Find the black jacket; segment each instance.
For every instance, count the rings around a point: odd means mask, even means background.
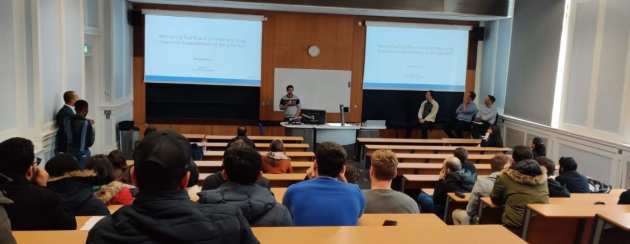
[[[140,192],[133,204],[122,208],[112,215],[103,219],[90,230],[86,243],[90,244],[105,243],[141,243],[145,244],[154,243],[202,243],[206,244],[217,243],[259,243],[253,234],[247,221],[238,208],[226,205],[215,205],[199,204],[192,202],[185,191],[176,191],[157,194],[144,194]]]
[[[67,152],[67,135],[65,132],[65,125],[64,127],[65,122],[75,115],[75,112],[69,107],[65,105],[57,112],[56,117],[56,125],[58,129],[57,131],[56,138],[56,149],[54,149],[58,152]]]
[[[627,190],[621,194],[619,199],[618,204],[630,204],[630,189]]]
[[[227,182],[222,176],[220,172],[216,172],[208,176],[204,180],[202,187],[203,192],[204,191],[209,190],[213,190],[218,188],[223,184]],[[264,177],[260,177],[256,183],[257,184],[265,188],[269,189],[270,185],[269,181],[265,178]]]
[[[50,179],[47,187],[61,196],[64,208],[69,212],[76,216],[95,216],[110,215],[109,211],[105,204],[94,195],[92,188],[96,182],[96,174],[92,171],[74,171],[68,173],[64,176]]]
[[[242,185],[232,182],[226,182],[218,188],[214,190],[204,191],[198,193],[199,197],[199,203],[203,203],[217,205],[230,205],[240,208],[243,214],[252,226],[289,226],[293,225],[291,214],[286,207],[278,203],[270,190],[257,184],[247,185]]]
[[[67,128],[63,131],[68,134],[68,139],[70,140],[68,144],[69,145],[68,152],[75,154],[89,149],[94,143],[95,139],[94,130],[91,124],[85,117],[78,115],[74,115],[69,119],[68,124],[64,127]]]
[[[563,172],[555,178],[559,183],[563,185],[572,193],[589,193],[590,191],[587,177],[580,174],[576,171],[569,171],[567,172]]]
[[[76,229],[76,222],[74,216],[64,209],[61,198],[54,192],[48,189],[33,184],[29,182],[23,177],[13,177],[13,182],[7,183],[0,188],[5,191],[5,195],[15,203],[4,206],[11,221],[12,230],[72,230]]]
[[[550,177],[547,181],[549,192],[549,197],[570,197],[570,193],[568,189],[557,181],[551,178]]]
[[[246,136],[237,136],[235,137],[229,141],[226,148],[229,148],[232,144],[234,142],[238,140],[241,140],[248,145],[255,149],[256,149],[255,143],[250,139]]]
[[[448,193],[453,192],[469,192],[473,189],[471,185],[467,184],[466,179],[467,176],[464,170],[460,170],[460,171],[448,173],[445,178],[438,181],[435,185],[433,197],[433,201],[434,205],[435,213],[442,217],[443,214],[447,196]]]

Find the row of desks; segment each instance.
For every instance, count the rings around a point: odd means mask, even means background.
[[[216,135],[194,134],[183,134],[184,137],[193,142],[226,142],[231,140],[236,136],[232,135]],[[249,139],[255,142],[268,143],[272,141],[277,139],[281,140],[286,143],[302,143],[304,140],[304,138],[300,136],[248,136]]]
[[[432,139],[414,139],[392,138],[357,138],[357,142],[362,145],[372,144],[391,145],[428,145],[451,146],[479,146],[482,140],[478,139],[464,139],[454,138]]]
[[[366,144],[365,147],[365,151],[367,156],[371,156],[372,153],[377,150],[390,150],[396,153],[406,153],[429,154],[452,154],[454,150],[459,147],[451,146],[410,145],[390,145],[370,144]],[[472,154],[496,154],[501,153],[505,154],[511,152],[511,148],[493,147],[462,147]]]
[[[196,142],[195,144],[204,149],[208,151],[218,150],[220,151],[224,150],[227,146],[228,142]],[[307,151],[309,148],[309,144],[299,143],[285,143],[283,144],[285,151]],[[256,149],[263,151],[270,151],[270,143],[255,143]]]
[[[253,233],[261,243],[287,244],[291,243],[312,244],[324,243],[329,244],[378,244],[389,243],[406,244],[429,243],[460,243],[483,244],[491,243],[514,244],[526,243],[500,225],[470,226],[442,226],[436,223],[432,224],[422,223],[424,224],[405,227],[364,226],[354,227],[256,227],[252,228]],[[84,244],[87,238],[88,231],[14,231],[13,234],[19,244],[27,244],[56,243],[73,244]],[[383,219],[389,219],[393,215],[388,215]]]

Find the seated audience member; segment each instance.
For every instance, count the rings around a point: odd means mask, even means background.
[[[445,160],[439,179],[435,185],[433,197],[434,212],[439,216],[442,217],[444,213],[445,204],[447,199],[447,193],[452,192],[471,192],[473,185],[467,182],[467,175],[465,171],[462,167],[461,161],[457,157],[452,157]]]
[[[418,112],[418,120],[421,133],[421,137],[424,139],[428,139],[428,130],[432,128],[435,122],[437,114],[439,110],[439,106],[438,102],[434,99],[433,95],[433,91],[427,91],[425,94],[425,100],[422,102]]]
[[[559,172],[560,172],[556,179],[559,183],[563,185],[572,193],[589,193],[590,191],[588,182],[588,178],[584,176],[577,172],[578,165],[575,160],[571,157],[561,157],[559,161],[560,167]]]
[[[523,160],[529,159],[533,159],[533,155],[531,150],[529,147],[520,145],[522,146],[515,146],[512,151],[512,160],[511,164],[514,164]]]
[[[488,128],[496,123],[497,113],[498,115],[497,109],[495,105],[496,98],[492,95],[488,95],[484,100],[484,104],[480,107],[478,112],[475,117],[475,122],[473,125],[472,133],[473,138],[481,138],[481,133],[486,132]]]
[[[619,199],[618,204],[630,204],[630,189],[628,189],[621,194]]]
[[[395,154],[389,150],[378,150],[371,154],[371,166],[369,172],[371,186],[371,190],[367,190],[363,192],[365,197],[366,202],[365,213],[419,213],[419,209],[417,203],[411,198],[405,194],[391,189],[392,180],[397,176],[397,169],[398,161]]]
[[[198,194],[200,203],[215,205],[230,205],[241,209],[243,214],[252,226],[292,226],[292,217],[286,207],[278,203],[270,190],[255,183],[261,175],[261,156],[256,150],[250,147],[240,147],[232,146],[225,153],[223,161],[224,172],[227,182],[213,190],[203,191]]]
[[[132,186],[123,183],[116,179],[113,166],[109,159],[104,155],[96,155],[87,160],[86,169],[93,170],[96,174],[100,185],[95,194],[97,198],[107,205],[130,205],[133,201],[133,195],[131,191]]]
[[[474,163],[468,160],[468,156],[469,156],[468,152],[465,148],[459,147],[454,150],[453,156],[459,159],[460,162],[463,170],[465,178],[464,179],[464,183],[466,187],[472,189],[472,188],[475,183],[477,176],[477,172]]]
[[[538,156],[535,160],[542,166],[546,168],[548,177],[547,182],[549,190],[549,197],[570,197],[570,193],[568,189],[564,186],[554,179],[554,177],[556,166],[552,160],[548,158],[543,156]]]
[[[532,143],[530,146],[531,147],[534,158],[540,157],[542,156],[546,156],[546,147],[542,138],[538,137],[534,137],[536,138],[533,138]]]
[[[504,210],[502,216],[502,224],[516,234],[520,234],[523,222],[524,215],[527,208],[527,204],[542,203],[549,203],[549,196],[547,182],[546,169],[538,164],[534,159],[526,159],[514,163],[497,178],[490,196],[493,203],[500,206],[504,206]]]
[[[16,242],[12,234],[11,229],[11,223],[9,218],[4,208],[4,205],[14,204],[10,199],[6,198],[0,190],[0,243],[5,244],[15,244]],[[0,174],[0,184],[4,184],[6,179]]]
[[[86,243],[241,243],[258,243],[240,209],[229,205],[210,205],[193,203],[189,198],[185,190],[191,173],[187,168],[191,159],[191,151],[187,139],[175,132],[166,131],[154,133],[145,137],[136,148],[134,154],[135,166],[132,173],[133,178],[139,190],[138,196],[131,206],[122,208],[113,216],[106,217],[100,221],[90,230]]]
[[[279,174],[288,173],[292,173],[291,160],[284,151],[284,146],[281,140],[276,139],[271,142],[270,146],[270,150],[262,159],[262,168],[264,173]]]
[[[130,168],[127,164],[127,160],[124,156],[121,151],[117,150],[113,150],[106,156],[111,163],[113,167],[113,175],[115,180],[127,184],[131,184]]]
[[[203,191],[216,189],[227,181],[224,170],[220,171],[212,174],[206,177],[202,185],[202,189]],[[232,142],[229,148],[234,147],[249,147],[249,144],[242,140],[237,140]],[[255,183],[266,188],[270,188],[269,181],[263,177],[260,177]]]
[[[350,160],[345,163],[345,165],[346,169],[344,174],[344,178],[340,178],[338,177],[339,180],[346,181],[347,183],[356,184],[358,185],[361,177],[361,173],[360,169],[356,167],[357,163],[354,161],[350,161]]]
[[[480,145],[482,146],[480,147],[503,147],[503,138],[502,140],[500,129],[495,125],[493,125],[487,128],[485,135],[481,136],[482,141]]]
[[[0,191],[4,193],[7,198],[11,199],[15,203],[4,206],[11,222],[12,230],[72,230],[76,229],[76,222],[74,217],[69,211],[65,210],[59,195],[52,191],[46,188],[47,182],[49,177],[46,171],[36,165],[33,145],[31,141],[23,138],[12,138],[0,143],[0,155],[2,155],[2,160],[0,160],[0,173],[11,179],[6,184],[0,184]]]
[[[230,140],[226,148],[229,148],[233,142],[240,140],[242,141],[251,147],[255,149],[256,149],[255,143],[247,136],[247,130],[245,127],[241,126],[242,127],[238,127],[237,132],[237,136]]]
[[[444,132],[451,138],[455,137],[462,138],[463,136],[463,131],[470,131],[473,119],[473,118],[478,111],[476,104],[474,102],[476,95],[473,91],[464,93],[463,102],[456,110],[456,117],[455,121],[449,124],[444,128]],[[455,133],[452,133],[454,129]]]
[[[110,215],[109,211],[103,202],[96,198],[91,189],[98,183],[97,174],[92,170],[81,170],[78,162],[74,156],[66,153],[62,153],[54,157],[48,161],[45,167],[51,178],[48,181],[48,188],[57,193],[62,197],[64,208],[76,216],[89,216]]]
[[[352,226],[357,224],[359,218],[362,214],[365,206],[365,200],[361,191],[357,185],[349,184],[338,179],[338,177],[343,177],[345,169],[345,163],[347,155],[345,150],[340,145],[329,142],[324,142],[318,146],[316,153],[316,159],[314,166],[316,174],[315,178],[291,185],[286,192],[284,196],[283,203],[289,210],[293,216],[294,224],[298,226]]]
[[[93,121],[86,118],[88,111],[88,103],[84,100],[78,100],[75,104],[76,115],[72,116],[66,124],[65,133],[67,133],[68,143],[68,152],[76,157],[82,170],[85,166],[85,162],[90,156],[90,147],[94,144],[95,138],[93,125]]]
[[[454,224],[466,224],[477,223],[478,217],[478,212],[481,198],[489,196],[492,191],[495,182],[501,173],[505,166],[509,163],[510,159],[507,155],[496,155],[491,161],[491,167],[492,173],[486,177],[481,176],[477,178],[470,195],[469,201],[465,210],[459,209],[453,210],[452,217]]]

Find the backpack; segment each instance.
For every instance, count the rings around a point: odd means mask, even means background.
[[[589,188],[589,190],[593,193],[608,193],[612,190],[612,186],[593,179],[592,178],[588,178],[587,181]]]

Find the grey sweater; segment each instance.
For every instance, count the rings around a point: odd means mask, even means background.
[[[389,189],[377,189],[373,190],[368,190],[364,191],[364,195],[366,200],[366,204],[365,213],[419,213],[419,208],[417,203],[411,198],[405,194],[400,192]]]

